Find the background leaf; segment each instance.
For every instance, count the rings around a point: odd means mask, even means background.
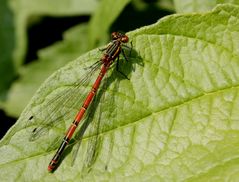
[[[239,141],[238,123],[239,119],[238,109],[239,105],[238,91],[239,79],[239,40],[239,7],[231,5],[220,5],[211,12],[194,14],[168,16],[155,24],[133,31],[128,34],[133,43],[133,52],[128,63],[122,63],[122,68],[130,78],[130,80],[123,79],[116,71],[110,70],[108,80],[111,84],[106,90],[105,99],[102,110],[100,129],[98,137],[99,145],[91,147],[92,139],[98,135],[91,134],[92,124],[87,130],[82,141],[74,167],[71,166],[72,156],[68,153],[57,170],[52,174],[47,173],[46,167],[55,150],[50,151],[46,150],[60,133],[63,133],[73,118],[66,116],[60,122],[61,126],[52,129],[44,136],[34,142],[28,141],[29,133],[34,127],[26,127],[26,122],[32,112],[38,111],[38,116],[48,117],[47,109],[39,110],[51,97],[60,93],[62,88],[67,85],[73,87],[84,70],[83,68],[97,60],[100,54],[96,49],[82,56],[56,72],[43,84],[21,116],[18,122],[8,133],[0,143],[0,175],[1,181],[14,181],[18,180],[27,181],[73,181],[81,180],[86,181],[199,181],[217,181],[237,180]],[[62,109],[73,113],[78,109],[64,107]],[[87,156],[93,150],[96,156]],[[100,111],[98,107],[96,112]]]
[[[115,1],[107,0],[103,0],[98,9],[93,16],[89,26],[89,42],[90,48],[94,48],[97,43],[99,44],[99,42],[103,40],[105,42],[108,38],[108,31],[110,26],[119,15],[120,13],[123,9],[130,1],[131,0],[113,0]]]
[[[6,101],[6,93],[10,86],[10,84],[16,76],[16,72],[12,58],[12,54],[14,49],[14,35],[13,20],[13,16],[7,4],[7,0],[1,0],[0,13],[0,20],[1,24],[0,29],[0,56],[1,54],[0,61],[0,75],[1,79],[0,84],[0,105],[5,99]]]
[[[223,4],[228,3],[235,4],[239,4],[239,1],[237,0],[209,0],[211,1],[205,0],[186,0],[188,1],[182,0],[174,0],[174,1],[176,12],[180,13],[185,12],[203,12],[208,11],[212,9],[218,4]]]

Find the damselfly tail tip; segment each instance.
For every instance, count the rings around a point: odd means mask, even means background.
[[[52,159],[48,166],[48,172],[53,172],[55,170],[57,162],[57,160]]]
[[[48,172],[52,173],[54,168],[53,166],[49,165],[48,168]]]

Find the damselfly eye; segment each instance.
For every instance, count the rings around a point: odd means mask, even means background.
[[[128,36],[124,35],[121,39],[121,40],[123,43],[127,43],[129,39]]]

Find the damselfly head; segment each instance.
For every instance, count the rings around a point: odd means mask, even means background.
[[[119,32],[114,32],[111,34],[112,40],[117,40],[118,38],[121,42],[126,43],[128,42],[128,36],[126,36],[126,35]]]

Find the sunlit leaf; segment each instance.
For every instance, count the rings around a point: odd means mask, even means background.
[[[120,69],[129,77],[129,81],[113,69],[109,70],[107,79],[109,87],[100,89],[97,96],[105,89],[104,102],[99,104],[96,110],[96,115],[100,114],[100,125],[98,133],[92,133],[94,124],[97,118],[93,118],[92,122],[86,130],[73,167],[71,150],[65,153],[64,158],[55,173],[47,173],[47,166],[56,149],[47,150],[57,138],[63,134],[73,118],[68,116],[73,115],[81,105],[72,107],[59,103],[55,104],[61,108],[57,127],[50,129],[45,135],[34,141],[29,141],[29,136],[34,127],[43,122],[40,118],[48,119],[51,115],[50,111],[53,104],[47,105],[50,99],[60,97],[63,89],[74,88],[82,74],[87,71],[88,66],[94,63],[101,54],[98,49],[89,52],[56,72],[46,80],[22,114],[17,123],[0,142],[0,181],[125,181],[229,181],[238,181],[239,129],[239,97],[238,93],[239,75],[239,7],[231,5],[220,5],[210,12],[194,14],[168,16],[157,23],[128,33],[129,37],[133,44],[133,50],[127,63],[120,59]],[[33,113],[36,118],[33,126],[26,126],[26,122]],[[98,144],[91,141],[97,136]],[[87,87],[82,91],[88,91],[91,87]],[[68,113],[61,117],[60,113]]]

